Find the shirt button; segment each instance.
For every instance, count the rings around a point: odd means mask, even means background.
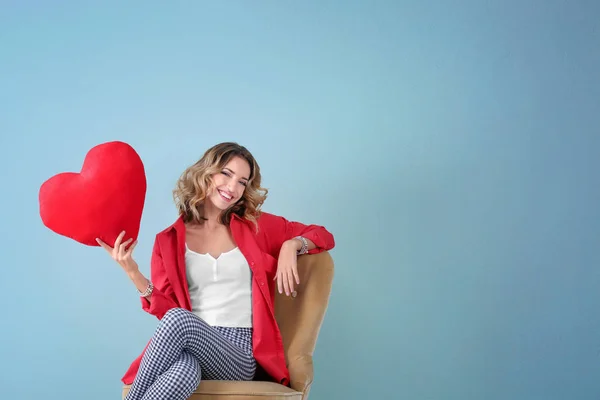
[[[262,280],[260,283],[261,286],[264,286],[264,282]]]

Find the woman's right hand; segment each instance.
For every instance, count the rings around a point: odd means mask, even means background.
[[[127,246],[134,240],[131,238],[126,241],[121,243],[125,234],[125,230],[117,237],[113,248],[98,238],[96,240],[100,246],[104,248],[111,256],[123,269],[128,275],[130,275],[139,269],[133,258],[133,251],[137,243],[137,239],[128,249]]]

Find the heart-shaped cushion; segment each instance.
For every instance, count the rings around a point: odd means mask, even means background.
[[[97,246],[96,237],[112,246],[120,232],[126,231],[125,239],[132,238],[137,240],[146,193],[146,179],[144,166],[140,157],[132,147],[124,142],[114,141],[95,146],[86,155],[80,173],[66,172],[53,176],[41,185],[39,193],[40,214],[44,225],[54,232],[89,246]]]

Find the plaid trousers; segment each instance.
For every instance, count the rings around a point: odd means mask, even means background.
[[[161,320],[141,361],[139,370],[125,400],[184,400],[189,398],[202,379],[213,380],[252,380],[256,371],[256,362],[252,354],[252,328],[213,327],[208,324],[190,311],[180,308],[175,308],[168,311]]]

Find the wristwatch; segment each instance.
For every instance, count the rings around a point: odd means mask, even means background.
[[[297,251],[297,255],[301,255],[307,253],[308,251],[308,244],[307,240],[303,237],[302,236],[298,236],[294,238],[297,239],[301,241],[302,242],[302,246],[300,250]]]
[[[154,287],[152,282],[149,282],[147,289],[144,292],[140,292],[138,289],[138,293],[140,294],[140,297],[146,297],[152,294]]]

